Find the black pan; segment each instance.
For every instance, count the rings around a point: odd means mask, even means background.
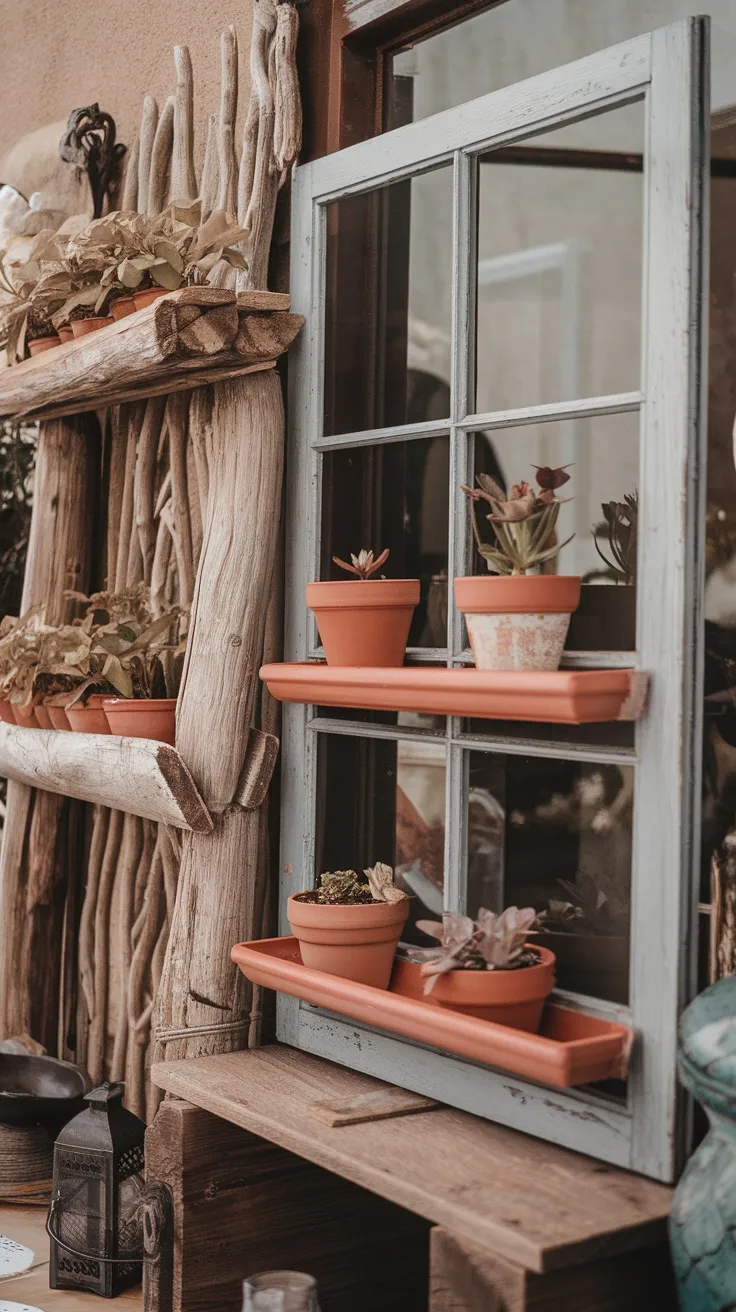
[[[83,1108],[83,1098],[86,1088],[84,1076],[79,1069],[71,1064],[46,1056],[17,1055],[0,1053],[0,1124],[15,1125],[43,1124],[54,1134]]]

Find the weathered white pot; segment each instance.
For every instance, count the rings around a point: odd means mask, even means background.
[[[559,667],[572,613],[580,601],[580,580],[576,576],[534,575],[501,577],[491,575],[455,579],[456,604],[465,617],[476,666],[480,669],[512,671],[555,670]]]

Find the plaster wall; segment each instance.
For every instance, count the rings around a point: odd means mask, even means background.
[[[0,0],[0,181],[4,181],[1,161],[11,146],[27,132],[67,117],[71,109],[96,101],[115,118],[120,139],[129,145],[135,134],[145,93],[153,94],[161,108],[174,86],[173,46],[187,43],[193,60],[195,92],[195,160],[201,165],[208,116],[217,110],[219,95],[219,33],[234,22],[239,40],[241,82],[239,100],[241,125],[249,82],[247,71],[253,0],[135,0],[98,0],[91,6],[61,4],[58,0]]]

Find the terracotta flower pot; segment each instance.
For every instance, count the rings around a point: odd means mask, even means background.
[[[388,988],[397,945],[409,910],[408,898],[395,903],[376,903],[345,905],[326,905],[300,900],[299,895],[291,895],[287,904],[287,916],[293,932],[298,940],[304,965],[321,971],[382,989]]]
[[[109,306],[110,314],[115,321],[119,320],[136,312],[135,298],[132,294],[117,297],[109,302]]]
[[[151,288],[136,292],[133,295],[136,310],[141,310],[145,308],[167,293],[166,289],[162,288]]]
[[[545,1002],[555,984],[555,957],[553,953],[534,944],[542,959],[539,964],[512,970],[454,970],[440,976],[427,999],[440,1005],[475,1017],[530,1032],[538,1032]]]
[[[477,668],[489,670],[555,670],[559,668],[572,612],[576,609],[580,596],[580,578],[571,576],[549,575],[485,576],[459,578],[455,580],[455,598],[458,609],[465,615],[469,638]]]
[[[38,728],[39,726],[33,705],[25,706],[13,701],[11,705],[16,724],[20,727],[33,728]]]
[[[103,707],[103,703],[106,698],[106,694],[91,694],[84,706],[78,703],[66,709],[66,713],[71,729],[75,732],[102,734],[109,734],[110,730]]]
[[[8,699],[2,699],[0,702],[0,722],[15,725],[17,722],[13,712],[12,705]]]
[[[104,701],[104,709],[110,732],[118,735],[151,739],[175,746],[176,708],[176,698],[153,699],[113,698],[106,697]]]
[[[47,706],[48,713],[50,718],[52,727],[58,731],[70,731],[71,727],[66,710],[62,707]]]
[[[52,723],[48,709],[45,705],[38,703],[35,708],[36,717],[39,727],[50,730],[54,727]]]
[[[307,584],[306,593],[307,606],[314,612],[328,665],[340,666],[375,666],[394,667],[403,665],[408,636],[414,610],[419,600],[420,580],[355,579],[357,580],[315,582]]]
[[[65,343],[71,340],[74,336],[71,324],[59,326],[58,333],[61,343]]]
[[[33,339],[28,342],[28,348],[31,358],[59,345],[61,340],[59,334],[55,334]]]
[[[74,338],[80,338],[108,326],[115,321],[111,316],[96,316],[82,319],[74,320],[72,324],[72,330]]]

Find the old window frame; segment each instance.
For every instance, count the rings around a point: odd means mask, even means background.
[[[707,123],[707,19],[689,19],[304,165],[296,170],[292,200],[292,300],[309,324],[291,359],[287,475],[286,660],[304,660],[317,654],[304,596],[306,581],[319,576],[320,463],[325,450],[450,433],[450,579],[465,572],[470,534],[459,484],[470,479],[471,432],[547,420],[639,411],[640,417],[640,505],[647,545],[639,566],[636,665],[653,673],[649,709],[635,730],[636,796],[633,826],[630,1007],[586,1002],[587,1008],[626,1017],[637,1035],[626,1106],[580,1091],[552,1091],[361,1026],[279,995],[276,1028],[280,1040],[522,1130],[660,1179],[672,1179],[684,1152],[685,1128],[676,1082],[676,1028],[679,1011],[695,989],[702,657],[700,601],[703,575],[704,351]],[[638,99],[645,99],[647,127],[641,391],[470,416],[476,163],[479,153]],[[326,205],[342,196],[371,190],[449,161],[454,168],[452,412],[446,423],[414,424],[361,433],[322,437],[322,414]],[[326,731],[369,737],[411,738],[420,731],[317,719],[313,708],[286,704],[283,717],[281,931],[287,933],[285,897],[314,879],[317,735]],[[463,849],[462,789],[469,748],[583,759],[632,761],[632,752],[494,739],[492,743],[463,735],[460,721],[447,721],[446,901],[455,910],[462,895]],[[415,653],[453,666],[466,661],[461,617],[449,606],[448,651]],[[622,653],[595,653],[596,665],[622,664]],[[591,663],[590,654],[570,655],[570,663]]]

